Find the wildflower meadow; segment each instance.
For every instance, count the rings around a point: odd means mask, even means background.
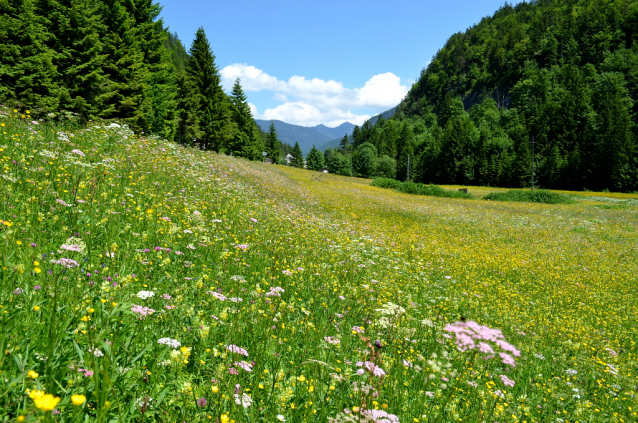
[[[4,422],[396,422],[638,422],[638,195],[588,192],[569,193],[574,204],[540,204],[481,200],[492,188],[469,189],[474,199],[417,196],[371,186],[369,180],[328,175],[316,182],[307,170],[276,166],[204,152],[133,132],[117,123],[94,122],[86,127],[30,119],[30,111],[6,109],[0,114],[0,279],[0,376],[0,420]]]

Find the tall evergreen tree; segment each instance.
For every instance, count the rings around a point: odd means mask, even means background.
[[[59,86],[57,80],[57,72],[54,64],[55,52],[50,46],[52,34],[47,31],[49,25],[48,18],[40,13],[40,2],[36,0],[8,0],[0,2],[0,101],[6,104],[28,108],[36,112],[51,112],[56,110],[58,106],[58,96]]]
[[[345,153],[346,152],[349,150],[349,139],[347,133],[341,140],[339,145],[340,145],[341,150]]]
[[[232,90],[231,97],[233,108],[233,120],[237,126],[237,131],[234,138],[228,144],[229,150],[235,155],[253,160],[258,159],[261,155],[262,148],[260,136],[255,131],[255,123],[244,92],[241,86],[239,77],[235,82]]]
[[[295,144],[291,153],[292,157],[290,164],[291,165],[295,167],[302,168],[304,167],[304,163],[303,154],[299,145],[297,141],[296,140]]]
[[[118,119],[129,125],[134,131],[143,131],[148,130],[148,120],[151,106],[146,97],[147,88],[147,82],[150,76],[148,68],[144,62],[144,55],[140,48],[140,41],[137,36],[135,26],[135,19],[127,10],[120,0],[103,0],[102,14],[106,27],[106,32],[103,37],[104,43],[104,52],[107,56],[103,68],[107,78],[98,105],[100,117]]]
[[[168,33],[165,28],[162,20],[159,16],[162,8],[151,0],[123,0],[123,3],[134,20],[135,33],[139,41],[139,49],[143,57],[143,63],[148,69],[147,78],[144,82],[145,92],[143,100],[148,111],[148,129],[167,138],[172,138],[175,130],[175,110],[176,104],[175,95],[176,81],[172,69],[171,59],[165,47],[165,43],[168,37]]]
[[[177,74],[177,91],[176,96],[177,100],[176,109],[176,133],[175,138],[177,142],[185,144],[192,144],[202,137],[199,125],[199,118],[198,109],[199,105],[198,98],[194,85],[191,78],[184,70]]]
[[[54,61],[59,73],[60,90],[59,95],[61,108],[78,113],[85,121],[98,115],[101,104],[102,87],[106,82],[106,76],[103,69],[107,56],[103,53],[104,45],[100,38],[106,29],[97,3],[87,0],[60,0],[51,3],[54,5],[51,22],[51,31],[55,38],[55,49],[57,53]]]
[[[307,156],[306,163],[306,167],[311,170],[320,171],[325,167],[325,160],[324,156],[314,145],[310,151]]]
[[[280,150],[281,144],[277,136],[277,132],[273,120],[271,122],[268,133],[265,147],[268,157],[270,157],[273,163],[276,164],[279,162],[280,154]]]
[[[203,28],[199,27],[189,52],[191,57],[188,63],[187,72],[193,82],[198,103],[199,125],[201,137],[199,140],[202,148],[219,151],[221,147],[235,135],[236,127],[232,121],[229,106],[229,102],[221,87],[221,80],[218,69],[215,63],[215,58]]]

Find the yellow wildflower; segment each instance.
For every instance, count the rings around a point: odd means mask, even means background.
[[[32,370],[30,370],[27,375],[28,375],[28,377],[32,379],[36,379],[39,375],[38,373]]]
[[[80,394],[76,395],[72,395],[71,398],[72,403],[76,406],[80,406],[81,405],[86,401],[86,397],[83,395]]]
[[[52,411],[57,405],[60,400],[60,397],[55,397],[51,394],[46,394],[33,400],[35,404],[40,410],[45,411]]]

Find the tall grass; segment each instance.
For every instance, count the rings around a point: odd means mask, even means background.
[[[81,130],[30,120],[28,114],[8,111],[0,114],[0,262],[0,371],[4,382],[0,396],[1,421],[114,422],[327,422],[559,421],[636,421],[637,258],[634,228],[638,223],[634,210],[605,210],[575,205],[566,209],[539,204],[493,203],[477,202],[433,201],[375,189],[335,176],[314,185],[302,169],[268,166],[181,147],[159,139],[137,136],[121,126],[97,123]]]

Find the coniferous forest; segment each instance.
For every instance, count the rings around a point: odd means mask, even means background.
[[[421,74],[391,120],[380,119],[373,125],[370,120],[353,132],[350,147],[327,152],[329,167],[331,158],[338,162],[351,151],[351,168],[345,166],[343,173],[353,172],[360,176],[384,176],[387,168],[396,165],[396,179],[405,180],[407,176],[407,161],[410,156],[410,179],[418,182],[516,187],[531,186],[533,170],[535,185],[547,188],[638,191],[638,146],[637,142],[638,92],[638,2],[630,0],[539,0],[504,6],[467,31],[453,35]],[[375,157],[381,168],[373,166]]]
[[[212,48],[203,29],[199,29],[188,52],[175,34],[171,34],[159,17],[161,6],[151,0],[8,0],[0,2],[0,103],[28,111],[35,117],[58,116],[75,119],[80,123],[98,118],[118,120],[137,132],[149,133],[187,144],[195,144],[201,148],[253,159],[261,158],[262,134],[255,123],[239,80],[228,95],[224,92]]]

